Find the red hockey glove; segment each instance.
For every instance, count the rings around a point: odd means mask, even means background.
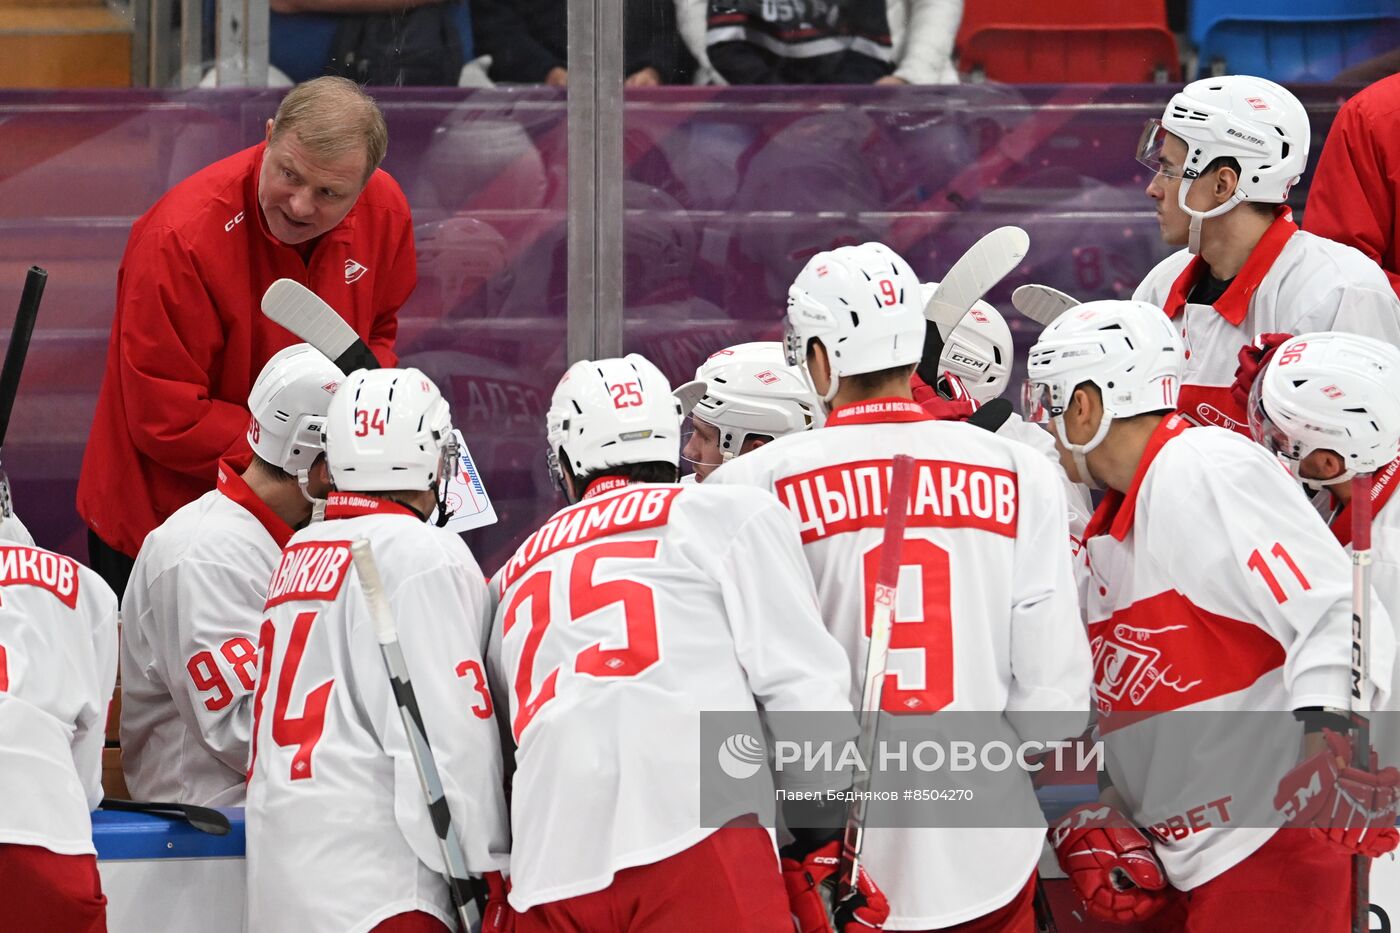
[[[858,868],[855,889],[848,898],[835,906],[835,930],[828,917],[827,898],[823,896],[823,887],[828,888],[828,897],[834,897],[835,876],[840,863],[841,841],[834,840],[806,855],[801,862],[791,858],[782,858],[781,866],[791,912],[797,922],[797,933],[859,933],[882,929],[890,911],[887,898],[862,867]]]
[[[483,879],[487,886],[487,897],[486,906],[482,916],[481,933],[513,933],[515,926],[515,915],[507,900],[509,885],[500,872],[493,871],[484,874]]]
[[[1139,921],[1155,913],[1167,903],[1165,872],[1153,852],[1151,841],[1120,812],[1111,806],[1088,804],[1074,808],[1050,828],[1050,839],[1060,866],[1070,878],[1090,914],[1101,920],[1122,923]]]
[[[1243,346],[1237,354],[1238,364],[1234,382],[1230,388],[1230,394],[1239,406],[1240,410],[1247,411],[1250,389],[1279,346],[1294,335],[1283,333],[1266,333],[1258,336],[1254,343]]]
[[[976,409],[977,405],[967,392],[961,380],[956,375],[944,374],[939,381],[947,388],[948,395],[942,394],[923,380],[917,373],[912,373],[910,383],[913,399],[928,413],[938,420],[966,420]]]
[[[1397,811],[1400,807],[1400,771],[1393,767],[1379,769],[1375,751],[1371,751],[1371,769],[1367,771],[1348,765],[1351,758],[1351,741],[1331,730],[1323,729],[1327,749],[1301,763],[1282,779],[1274,799],[1274,806],[1287,818],[1289,827],[1312,826],[1315,833],[1352,853],[1372,858],[1395,850],[1400,843],[1400,833],[1396,830]]]

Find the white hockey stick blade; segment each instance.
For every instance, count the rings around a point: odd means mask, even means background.
[[[459,449],[459,460],[456,472],[450,477],[445,502],[454,512],[444,527],[449,531],[460,533],[495,524],[498,518],[464,438],[459,430],[454,429]],[[436,509],[428,522],[435,523],[437,519]]]
[[[262,312],[269,318],[320,351],[347,373],[359,368],[378,368],[379,364],[353,328],[327,303],[307,287],[296,281],[284,278],[271,283],[261,301]]]
[[[1069,309],[1081,303],[1069,295],[1051,287],[1039,284],[1026,284],[1015,289],[1012,294],[1012,304],[1019,313],[1043,326],[1047,326]]]
[[[924,317],[936,325],[945,339],[971,309],[973,305],[1019,264],[1029,249],[1029,238],[1025,231],[1016,226],[1004,226],[991,231],[976,242],[947,272],[925,306]]]
[[[377,565],[374,559],[371,545],[367,539],[359,538],[350,544],[351,555],[357,571],[361,587],[369,607],[378,642],[383,646],[397,641],[396,626],[386,598]]]

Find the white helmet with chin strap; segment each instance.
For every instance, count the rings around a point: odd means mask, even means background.
[[[681,402],[673,395],[669,382],[659,369],[643,356],[633,353],[624,357],[574,363],[556,386],[546,418],[549,466],[556,482],[566,494],[564,462],[578,480],[614,467],[650,462],[664,462],[678,467],[680,452]]]
[[[777,342],[751,342],[718,351],[696,370],[695,380],[678,387],[674,393],[681,402],[683,413],[702,420],[718,429],[721,457],[726,461],[739,454],[750,437],[756,435],[775,438],[811,428],[821,419],[821,405],[799,368],[786,365],[782,344]]]
[[[1178,137],[1187,145],[1178,194],[1178,204],[1191,218],[1189,248],[1193,254],[1199,251],[1201,221],[1223,214],[1242,201],[1282,204],[1306,167],[1310,138],[1310,122],[1305,108],[1291,92],[1271,80],[1245,75],[1208,78],[1192,82],[1171,98],[1162,117],[1146,124],[1136,159],[1155,172],[1161,171],[1160,154],[1166,132]],[[1240,166],[1238,185],[1228,201],[1204,213],[1186,206],[1189,187],[1216,158],[1233,157]]]
[[[1400,349],[1375,339],[1350,333],[1328,332],[1297,335],[1280,346],[1251,389],[1248,411],[1251,433],[1257,441],[1287,463],[1295,478],[1314,486],[1328,486],[1350,480],[1354,474],[1375,472],[1400,456]],[[1330,450],[1339,455],[1347,467],[1339,476],[1324,480],[1305,478],[1300,473],[1301,462],[1315,450]]]
[[[831,384],[821,400],[829,403],[839,391],[839,377],[874,372],[917,363],[922,356],[926,326],[918,279],[906,261],[884,244],[871,242],[815,254],[806,264],[789,290],[784,347],[788,364],[806,370],[807,351],[812,339],[821,339],[831,366]]]
[[[1105,300],[1084,303],[1064,313],[1045,329],[1029,354],[1022,406],[1027,419],[1040,423],[1052,422],[1061,443],[1072,454],[1080,480],[1094,488],[1100,488],[1088,469],[1085,456],[1103,441],[1114,419],[1176,409],[1185,352],[1179,332],[1159,307],[1141,301]],[[1103,415],[1094,437],[1084,444],[1072,444],[1066,434],[1063,417],[1077,386],[1086,383],[1096,385],[1102,397]]]
[[[251,415],[247,431],[248,444],[260,459],[296,477],[303,496],[312,503],[318,519],[325,503],[311,496],[308,485],[309,470],[323,450],[322,434],[332,399],[343,377],[341,371],[321,352],[304,342],[284,348],[268,361],[254,383],[247,402]]]
[[[434,383],[417,368],[358,370],[349,375],[331,403],[325,430],[325,449],[331,476],[337,491],[379,492],[433,490],[437,499],[439,528],[452,517],[445,507],[447,482],[459,459],[449,406]]]
[[[938,367],[940,373],[951,373],[959,378],[970,395],[980,404],[1002,396],[1009,381],[1014,352],[1011,332],[1003,317],[991,304],[979,299],[946,338]],[[922,300],[926,304],[938,287],[939,282],[926,282],[921,287]]]

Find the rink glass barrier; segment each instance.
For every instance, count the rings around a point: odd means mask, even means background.
[[[891,244],[924,279],[939,278],[973,241],[998,225],[1017,224],[1029,231],[1032,247],[1023,265],[988,296],[1006,314],[1021,349],[1034,340],[1034,327],[1009,308],[1010,290],[1026,282],[1046,283],[1083,299],[1124,297],[1167,252],[1143,189],[1150,178],[1132,156],[1144,120],[1161,114],[1170,86],[671,88],[629,92],[625,120],[626,349],[646,353],[678,384],[711,352],[736,342],[780,338],[786,288],[808,257],[823,248],[875,239]],[[399,356],[438,379],[477,459],[501,519],[499,526],[467,536],[485,571],[495,571],[521,539],[559,506],[543,464],[543,414],[566,361],[566,111],[563,91],[527,90],[387,89],[375,91],[388,121],[391,142],[384,166],[405,189],[417,226],[420,284],[400,315]],[[105,360],[118,267],[130,225],[170,187],[200,168],[258,141],[280,97],[277,90],[170,92],[0,92],[0,338],[5,342],[26,267],[43,264],[51,274],[3,456],[19,512],[42,545],[85,558],[84,530],[73,508],[76,481]],[[1313,164],[1338,107],[1355,88],[1299,88],[1313,117]],[[1306,199],[1307,175],[1292,195],[1296,207]]]

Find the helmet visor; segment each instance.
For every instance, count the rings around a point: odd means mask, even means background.
[[[721,445],[721,429],[707,422],[687,416],[682,424],[682,438],[681,456],[683,461],[693,467],[703,467],[712,468],[720,466],[724,461]]]
[[[1181,178],[1185,175],[1181,166],[1163,166],[1162,161],[1162,154],[1164,143],[1170,134],[1165,128],[1160,119],[1152,119],[1147,121],[1140,137],[1135,157],[1137,161],[1156,174],[1171,178]]]
[[[1021,408],[1023,416],[1029,423],[1048,424],[1052,415],[1051,392],[1048,384],[1027,379],[1023,382],[1022,391],[1022,403]]]
[[[1292,461],[1294,466],[1301,459],[1299,447],[1289,437],[1269,416],[1265,408],[1262,395],[1263,375],[1261,372],[1251,387],[1247,405],[1247,413],[1251,435],[1255,441],[1278,458],[1288,461]]]

